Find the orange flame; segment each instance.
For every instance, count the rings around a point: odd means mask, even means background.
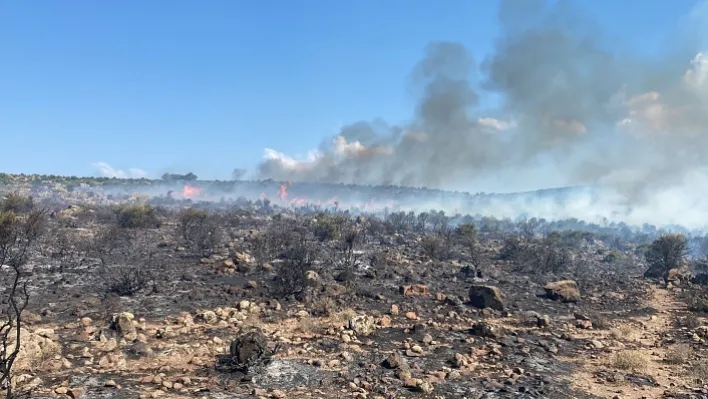
[[[201,194],[203,190],[202,188],[194,187],[189,185],[185,185],[182,192],[182,196],[185,198],[191,198],[195,196],[197,196]]]
[[[281,199],[282,201],[286,201],[288,193],[287,194],[287,190],[289,186],[291,183],[289,182],[285,182],[287,183],[282,184],[279,190],[278,191],[278,195]]]

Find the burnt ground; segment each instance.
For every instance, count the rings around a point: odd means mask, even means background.
[[[444,257],[425,250],[428,230],[370,231],[356,246],[356,261],[342,267],[341,239],[334,236],[321,240],[307,232],[307,244],[315,254],[302,290],[282,294],[282,267],[289,259],[275,248],[262,262],[254,240],[272,233],[275,225],[294,230],[294,224],[283,224],[275,212],[219,219],[220,239],[209,256],[195,250],[180,236],[177,209],[162,212],[160,228],[124,228],[132,238],[120,245],[132,246],[124,257],[100,256],[106,242],[98,240],[99,232],[113,228],[114,220],[75,206],[49,221],[49,231],[29,264],[34,265],[30,304],[25,314],[26,346],[15,368],[15,384],[35,397],[127,398],[338,397],[375,398],[707,398],[708,365],[703,370],[707,330],[702,314],[689,311],[686,304],[701,288],[678,281],[667,284],[642,279],[643,269],[631,245],[626,246],[621,263],[602,260],[610,249],[602,240],[584,239],[565,249],[570,256],[552,267],[525,259],[502,257],[504,236],[498,233],[479,233],[478,275],[467,271],[472,259],[463,245],[453,245]],[[247,325],[259,328],[272,346],[281,345],[270,363],[248,374],[217,370],[217,358],[229,352],[229,344]],[[111,287],[122,266],[149,270],[149,281],[134,292],[118,294]],[[496,286],[503,295],[504,309],[480,308],[469,302],[468,292],[471,285]],[[543,288],[547,283],[562,280],[576,280],[581,298],[572,302],[550,299]],[[347,227],[366,229],[372,221],[348,221]],[[60,247],[77,252],[74,256],[55,256]],[[60,233],[74,237],[69,243],[55,239]],[[289,212],[288,220],[312,220]],[[402,293],[401,287],[413,285],[414,289]],[[529,246],[542,238],[529,238]]]

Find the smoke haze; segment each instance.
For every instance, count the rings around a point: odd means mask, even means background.
[[[259,177],[280,180],[416,186],[450,189],[512,191],[567,185],[592,185],[602,187],[613,202],[601,206],[630,206],[643,215],[668,218],[664,222],[696,217],[696,213],[708,213],[707,191],[708,145],[708,52],[700,51],[705,43],[701,21],[706,21],[705,5],[696,8],[688,19],[688,28],[671,38],[676,40],[658,56],[645,56],[623,49],[609,50],[600,27],[582,18],[582,13],[563,1],[549,8],[544,1],[503,1],[499,10],[499,21],[502,31],[490,56],[478,61],[459,43],[439,42],[430,44],[422,60],[413,69],[412,84],[422,92],[410,121],[398,126],[363,121],[352,123],[304,159],[298,160],[268,148],[258,169]],[[480,98],[491,94],[501,97],[501,105],[494,109],[480,108]]]

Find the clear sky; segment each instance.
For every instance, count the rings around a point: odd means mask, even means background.
[[[138,167],[154,178],[165,172],[185,173],[191,171],[203,178],[228,178],[234,168],[254,169],[266,147],[294,155],[303,154],[337,132],[343,124],[380,117],[394,123],[410,119],[416,99],[407,90],[409,73],[430,41],[448,40],[464,43],[480,61],[489,52],[498,33],[496,0],[280,0],[224,0],[22,1],[0,0],[0,148],[0,171],[76,175],[97,175],[101,172],[91,164],[103,162],[123,171]],[[609,35],[643,51],[652,51],[694,6],[695,0],[650,1],[642,0],[578,0]]]

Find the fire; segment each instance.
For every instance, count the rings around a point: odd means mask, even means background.
[[[201,194],[203,190],[202,188],[194,187],[189,185],[185,185],[182,192],[182,196],[185,198],[191,198],[195,196],[197,196]]]
[[[290,182],[285,182],[287,183],[282,184],[279,190],[278,191],[278,195],[281,199],[282,201],[286,201],[288,193],[287,194],[287,190],[290,184]]]

